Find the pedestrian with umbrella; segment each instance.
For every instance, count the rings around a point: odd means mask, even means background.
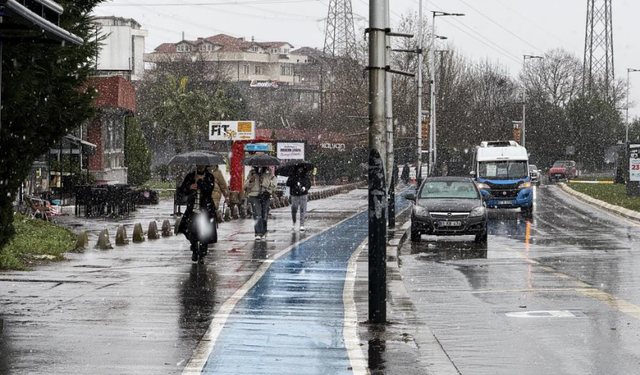
[[[299,230],[302,232],[306,231],[304,225],[306,218],[308,195],[308,193],[311,187],[311,179],[308,173],[314,169],[314,165],[305,161],[296,161],[282,166],[276,170],[276,175],[288,176],[286,184],[290,189],[291,201],[292,225],[292,229],[295,230],[297,211],[300,210],[300,225]]]
[[[196,170],[187,174],[178,190],[179,194],[187,197],[187,207],[178,227],[178,232],[184,234],[191,244],[190,248],[192,252],[192,261],[204,264],[204,258],[207,254],[209,243],[217,243],[216,208],[212,198],[215,181],[214,176],[207,170],[207,166],[221,164],[225,162],[223,158],[216,154],[201,152],[190,152],[177,155],[170,161],[169,165],[182,164],[196,164]]]
[[[249,174],[244,186],[244,190],[248,197],[252,208],[254,223],[255,240],[266,240],[268,216],[271,198],[275,192],[277,185],[277,179],[270,171],[269,166],[280,165],[279,159],[265,154],[261,154],[243,160],[241,164],[253,167]]]

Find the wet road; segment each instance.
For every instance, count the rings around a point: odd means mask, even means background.
[[[401,251],[403,279],[418,315],[430,328],[461,374],[640,374],[640,225],[605,214],[570,197],[553,185],[536,188],[534,217],[525,220],[516,210],[490,211],[489,238],[488,247],[473,244],[473,238],[439,238],[423,236],[420,244],[406,244]]]
[[[67,254],[68,262],[42,266],[32,272],[5,272],[0,275],[0,317],[4,319],[4,330],[0,338],[0,374],[162,374],[181,373],[217,311],[253,274],[263,264],[284,248],[300,240],[314,235],[356,213],[366,207],[366,190],[357,190],[334,198],[310,202],[306,234],[291,231],[289,208],[273,210],[268,242],[254,242],[252,220],[235,221],[221,224],[219,231],[220,241],[211,248],[206,265],[199,266],[191,264],[188,243],[182,235],[118,247],[105,251],[90,248],[82,253]],[[149,219],[163,220],[171,210],[171,206],[163,203],[159,206],[141,208],[133,219],[122,222],[128,225],[141,220],[146,229]],[[117,224],[100,220],[81,223],[91,230],[90,245],[95,244],[96,233],[106,225],[113,236]]]

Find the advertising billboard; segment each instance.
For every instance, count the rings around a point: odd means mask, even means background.
[[[305,144],[302,142],[277,142],[277,158],[284,160],[299,160],[304,159],[305,153]]]
[[[209,121],[209,141],[247,140],[255,139],[255,121]]]

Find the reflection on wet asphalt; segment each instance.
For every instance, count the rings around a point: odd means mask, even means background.
[[[615,218],[592,208],[566,195],[554,186],[536,188],[534,216],[526,219],[516,210],[490,211],[489,240],[486,251],[475,248],[473,242],[452,238],[432,238],[419,244],[403,248],[403,278],[418,312],[433,331],[462,374],[634,374],[640,367],[640,262],[638,224]],[[574,313],[547,314],[543,311],[569,311]],[[506,314],[529,311],[536,314]]]
[[[172,210],[171,202],[162,201],[159,206],[141,206],[134,217],[116,222],[65,218],[67,225],[90,230],[90,247],[82,253],[66,253],[68,261],[39,267],[33,272],[3,272],[0,276],[0,318],[4,319],[4,330],[0,338],[0,374],[179,374],[188,361],[216,311],[237,289],[245,283],[262,263],[287,246],[320,231],[366,206],[362,190],[332,198],[310,202],[306,234],[290,231],[291,220],[289,208],[273,210],[268,241],[254,242],[253,220],[241,220],[220,224],[220,241],[211,247],[204,266],[194,265],[190,260],[189,243],[180,235],[119,247],[106,251],[94,249],[97,233],[107,226],[113,239],[117,225],[126,224],[130,235],[134,223],[141,222],[145,229],[151,219],[162,222]],[[293,292],[283,289],[281,294],[295,300]]]
[[[238,303],[227,320],[204,367],[203,374],[352,374],[349,357],[345,347],[343,330],[344,322],[343,290],[348,261],[352,254],[367,236],[368,212],[363,212],[296,246],[288,253],[275,261],[263,276]],[[399,198],[397,204],[399,211],[408,206],[408,201]]]

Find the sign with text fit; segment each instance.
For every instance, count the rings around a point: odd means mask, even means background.
[[[302,142],[277,142],[277,158],[285,160],[299,160],[304,159],[305,148],[305,144]]]
[[[255,121],[209,121],[209,141],[247,140],[255,139]]]

